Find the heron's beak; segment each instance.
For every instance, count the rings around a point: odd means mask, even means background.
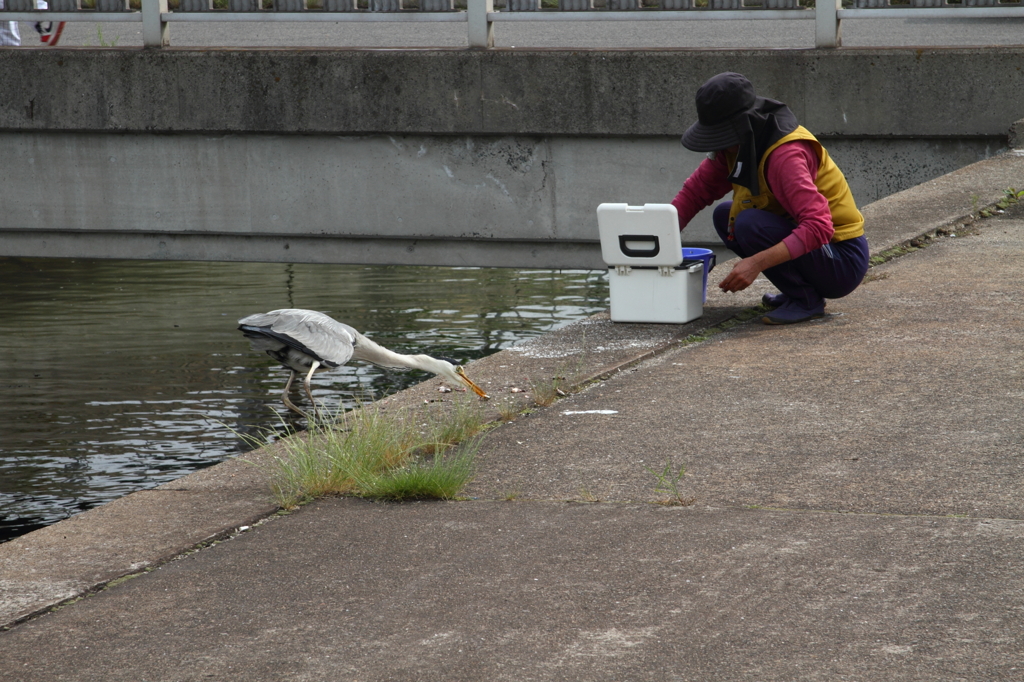
[[[488,401],[489,397],[485,392],[466,376],[465,372],[461,366],[456,366],[455,371],[463,382],[480,397]]]

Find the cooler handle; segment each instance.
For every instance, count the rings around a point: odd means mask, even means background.
[[[643,257],[650,258],[657,256],[660,252],[660,243],[657,235],[619,235],[619,243],[621,252],[628,257],[635,257],[639,258]],[[648,241],[653,242],[653,246],[648,249],[635,249],[627,246],[627,241]]]

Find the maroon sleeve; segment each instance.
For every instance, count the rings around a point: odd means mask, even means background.
[[[813,145],[807,141],[798,140],[781,145],[772,152],[768,165],[767,180],[772,192],[781,205],[794,220],[796,227],[792,233],[783,240],[794,259],[822,246],[830,241],[834,233],[831,214],[827,200],[817,188],[814,181],[819,168],[819,160]]]
[[[677,208],[680,230],[684,229],[698,212],[724,196],[733,188],[728,179],[728,174],[724,154],[717,154],[715,159],[706,158],[686,181],[679,192],[671,203]]]

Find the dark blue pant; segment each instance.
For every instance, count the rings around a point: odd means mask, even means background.
[[[866,238],[862,236],[840,242],[827,244],[800,257],[767,269],[762,272],[780,291],[809,309],[821,303],[823,298],[840,298],[850,293],[861,283],[869,264],[869,252]],[[715,229],[726,246],[743,259],[776,245],[794,231],[796,225],[784,217],[759,209],[747,209],[738,214],[734,228],[734,239],[728,239],[728,218],[732,201],[719,204],[714,211],[713,218]]]

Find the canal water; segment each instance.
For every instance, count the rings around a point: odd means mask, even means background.
[[[238,318],[287,306],[319,310],[355,327],[388,348],[404,353],[425,353],[469,362],[607,308],[607,281],[604,271],[551,271],[462,268],[386,267],[48,259],[0,259],[0,333],[5,351],[0,358],[0,542],[133,492],[149,488],[216,463],[245,449],[237,434],[279,427],[280,394],[288,374],[265,355],[253,353],[237,328]],[[377,398],[428,378],[427,373],[390,371],[355,363],[314,378],[314,398],[330,407]]]

